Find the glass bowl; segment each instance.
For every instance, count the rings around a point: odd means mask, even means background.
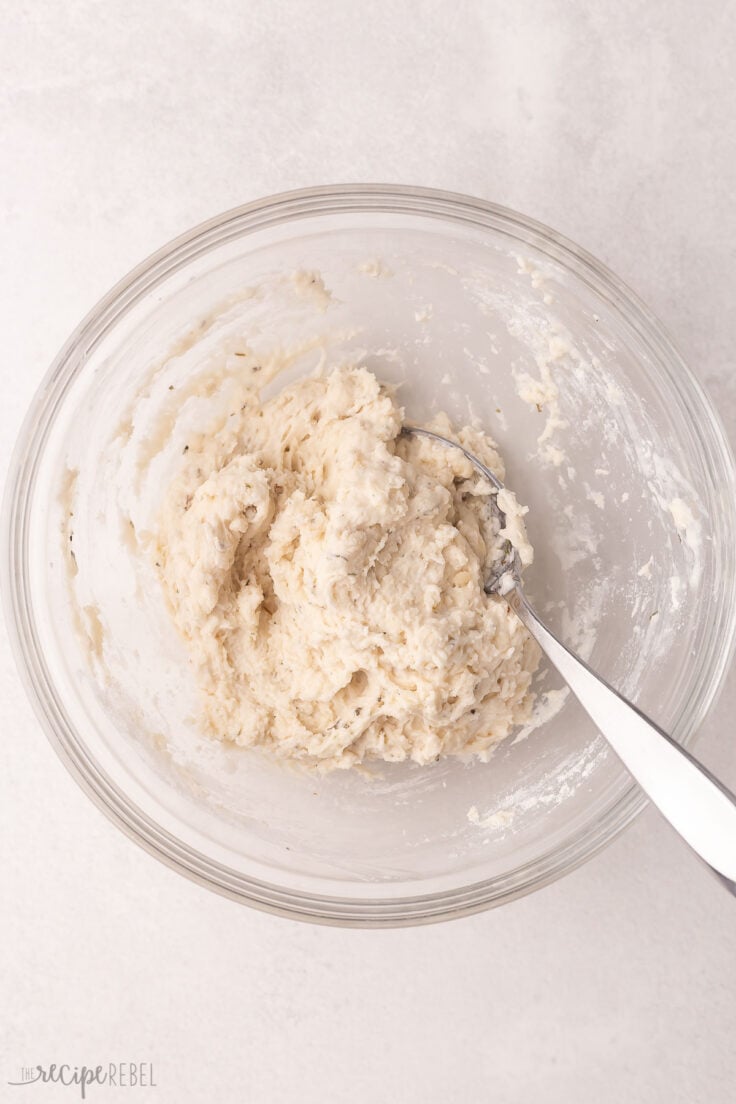
[[[487,763],[446,760],[424,768],[405,763],[315,776],[200,737],[195,721],[196,697],[183,648],[168,619],[146,544],[165,485],[177,469],[186,433],[226,406],[239,368],[233,351],[245,340],[264,357],[288,354],[287,379],[323,364],[360,361],[396,384],[410,420],[419,421],[441,407],[459,424],[476,418],[495,436],[507,465],[507,482],[529,507],[528,527],[537,555],[527,574],[527,592],[557,631],[684,744],[692,740],[722,681],[734,640],[736,523],[734,463],[714,410],[658,323],[620,281],[578,247],[522,216],[476,199],[421,188],[340,185],[266,198],[215,218],[165,247],[130,274],[93,309],[59,354],[34,400],[17,445],[5,496],[5,600],[19,667],[41,721],[66,766],[108,816],[148,851],[197,882],[252,906],[304,920],[360,926],[412,924],[459,916],[510,900],[560,877],[609,843],[643,807],[644,800],[585,715],[544,666],[538,679],[537,724],[504,741]]]

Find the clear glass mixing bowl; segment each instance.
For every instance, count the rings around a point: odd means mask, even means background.
[[[458,916],[507,901],[563,875],[609,842],[641,810],[644,800],[577,705],[559,693],[559,681],[548,671],[539,683],[543,724],[502,744],[488,764],[445,761],[426,769],[406,764],[315,777],[200,738],[192,718],[197,702],[180,642],[172,630],[142,539],[181,454],[182,434],[228,400],[236,344],[246,340],[264,356],[292,349],[291,376],[344,359],[360,361],[397,383],[411,421],[442,407],[459,423],[476,416],[496,438],[507,463],[507,481],[529,507],[528,528],[538,556],[527,576],[528,592],[556,630],[583,650],[595,668],[685,743],[692,739],[721,682],[734,640],[736,523],[734,461],[711,405],[658,324],[630,291],[591,257],[553,232],[515,213],[466,197],[415,188],[348,186],[319,188],[265,199],[218,217],[167,246],[129,275],[98,304],[65,345],[36,396],[17,445],[5,499],[5,599],[19,664],[37,713],[66,766],[111,819],[150,852],[197,882],[256,907],[302,919],[363,926],[408,924]],[[289,279],[295,270],[320,271],[330,300],[308,279]]]

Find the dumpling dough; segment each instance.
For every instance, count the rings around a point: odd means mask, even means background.
[[[505,538],[512,537],[524,563],[532,559],[517,502],[507,493],[508,530],[494,532],[489,507],[489,486],[460,453],[422,438],[398,438],[404,416],[391,391],[365,368],[343,367],[293,383],[264,404],[254,391],[221,431],[190,442],[183,471],[166,496],[155,555],[174,620],[185,640],[202,694],[204,728],[213,736],[325,769],[345,768],[369,759],[428,763],[443,755],[485,756],[513,727],[529,718],[532,701],[530,682],[540,656],[537,647],[504,600],[483,594],[484,572]],[[454,436],[503,478],[503,466],[491,439],[467,427]],[[448,417],[439,414],[430,427],[453,437]]]

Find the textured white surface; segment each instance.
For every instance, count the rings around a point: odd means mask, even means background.
[[[210,214],[272,191],[329,181],[374,180],[435,185],[493,198],[549,223],[589,248],[636,288],[670,328],[736,437],[734,270],[736,151],[733,3],[712,3],[704,20],[686,0],[471,2],[250,2],[32,2],[15,6],[0,43],[2,387],[0,457],[3,468],[25,407],[60,342],[106,288],[150,250]],[[303,926],[250,912],[187,883],[133,846],[96,811],[60,766],[31,714],[3,640],[0,646],[0,816],[2,820],[0,1100],[77,1100],[76,1089],[5,1087],[25,1063],[153,1060],[158,1088],[136,1094],[151,1101],[362,1102],[649,1102],[730,1104],[736,1072],[736,903],[688,856],[652,811],[601,856],[562,882],[502,910],[431,929],[360,933]],[[704,730],[698,753],[736,788],[734,672]],[[126,1099],[124,1091],[89,1089],[88,1100]]]

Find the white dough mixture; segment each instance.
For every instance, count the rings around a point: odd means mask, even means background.
[[[532,560],[522,521],[524,511],[506,491],[507,530],[495,533],[489,505],[490,486],[461,454],[423,438],[399,437],[404,415],[391,390],[365,368],[343,367],[292,383],[265,403],[254,389],[219,433],[199,436],[186,447],[183,470],[166,495],[156,547],[156,561],[174,620],[186,642],[202,695],[203,727],[213,736],[324,769],[345,768],[369,759],[426,763],[444,755],[486,756],[513,728],[529,719],[533,696],[530,685],[540,651],[503,599],[483,593],[483,580],[504,539],[512,539],[524,564]],[[454,432],[446,415],[438,415],[429,427],[464,444],[503,479],[503,465],[490,438],[471,427]]]

